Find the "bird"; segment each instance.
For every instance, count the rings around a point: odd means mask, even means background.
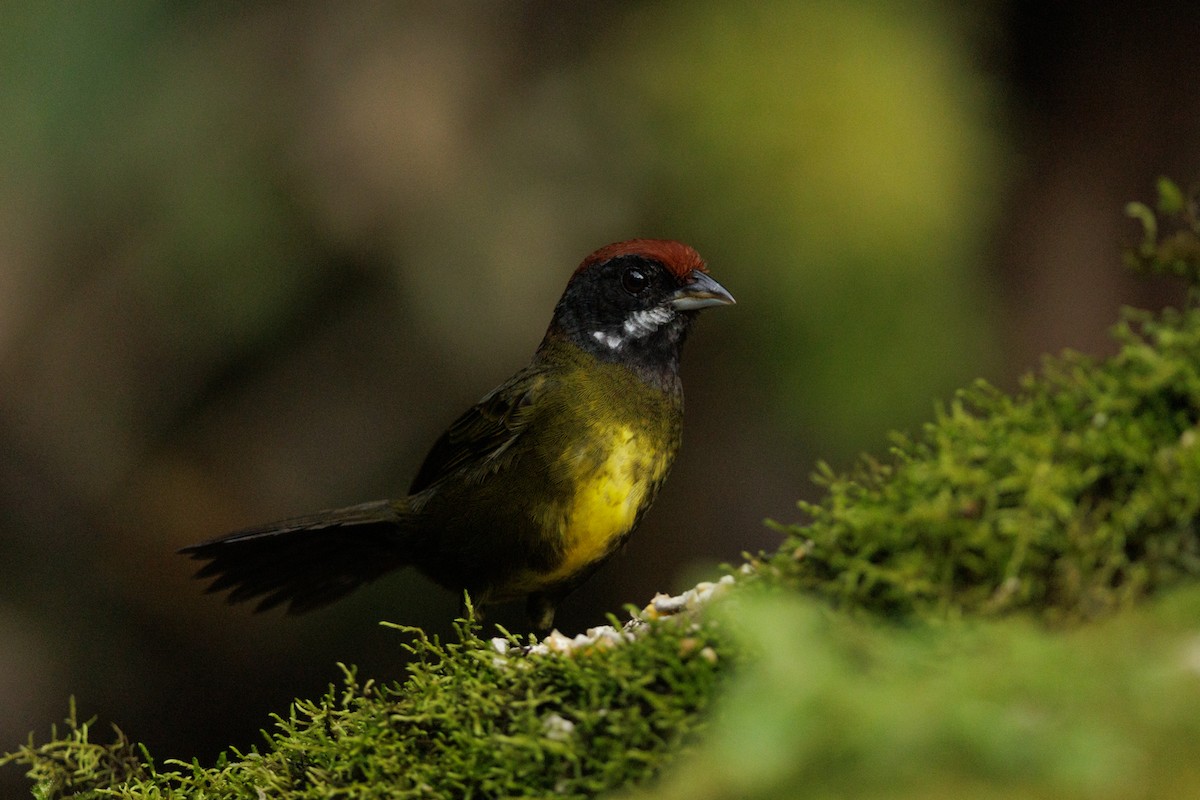
[[[256,612],[286,604],[289,614],[319,609],[391,571],[412,567],[469,602],[480,618],[487,606],[525,599],[528,618],[536,632],[550,631],[559,603],[622,547],[653,503],[675,459],[682,437],[683,395],[679,366],[682,347],[700,309],[735,303],[694,248],[673,240],[635,239],[606,245],[587,256],[572,274],[530,363],[457,418],[432,446],[402,499],[380,500],[281,520],[184,547],[178,552],[204,562],[194,577],[210,580],[206,592],[228,591],[228,603],[257,600]]]

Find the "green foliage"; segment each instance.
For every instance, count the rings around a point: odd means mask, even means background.
[[[1048,361],[1041,377],[1024,381],[1022,394],[1011,398],[982,383],[960,393],[919,438],[897,437],[892,463],[867,460],[852,476],[835,476],[825,468],[817,477],[829,490],[821,504],[804,504],[812,523],[787,529],[790,547],[770,560],[786,580],[834,599],[840,605],[890,613],[1004,612],[1023,607],[1051,615],[1091,617],[1124,604],[1148,590],[1200,571],[1200,546],[1194,521],[1200,506],[1200,443],[1194,427],[1200,408],[1200,312],[1169,312],[1159,319],[1129,311],[1116,331],[1123,347],[1116,357],[1099,365],[1078,354]]]
[[[1023,609],[1051,620],[1080,620],[1108,613],[1153,590],[1200,574],[1200,542],[1195,521],[1200,510],[1200,309],[1151,314],[1127,310],[1114,331],[1121,351],[1101,363],[1073,352],[1046,361],[1041,375],[1026,378],[1013,398],[981,382],[963,391],[916,437],[897,436],[889,462],[866,458],[853,475],[836,475],[825,465],[815,477],[828,491],[820,504],[801,504],[811,523],[779,528],[789,536],[782,550],[764,558],[773,574],[787,584],[830,598],[837,606],[895,615],[991,615]],[[1196,201],[1160,181],[1160,207],[1182,225],[1179,231],[1159,240],[1155,215],[1144,205],[1137,210],[1149,237],[1136,252],[1146,268],[1200,278]]]
[[[702,628],[678,618],[655,623],[653,636],[639,636],[637,646],[605,640],[564,653],[528,654],[511,638],[500,648],[463,625],[457,642],[443,645],[412,628],[414,661],[404,682],[387,685],[358,681],[353,669],[345,669],[345,684],[315,701],[297,701],[287,718],[278,718],[265,748],[223,757],[213,769],[170,761],[164,770],[141,765],[121,736],[117,745],[101,746],[90,741],[90,726],[70,717],[66,734],[39,748],[31,744],[9,758],[29,765],[42,797],[259,797],[260,789],[273,798],[349,798],[562,796],[581,797],[646,780],[669,757],[687,746],[701,727],[729,650],[713,627]]]
[[[28,776],[37,786],[35,796],[41,798],[102,796],[104,789],[131,780],[141,779],[153,773],[153,763],[144,749],[132,743],[119,728],[113,727],[114,739],[109,745],[92,742],[92,721],[80,721],[72,698],[64,732],[60,735],[57,726],[52,727],[50,741],[43,746],[34,746],[32,739],[16,752],[0,758],[0,766],[9,761],[17,761],[29,765]]]
[[[1186,278],[1194,289],[1200,282],[1200,184],[1193,186],[1186,194],[1173,181],[1161,176],[1157,183],[1157,211],[1168,220],[1166,231],[1160,231],[1159,219],[1151,208],[1144,203],[1132,202],[1126,206],[1126,215],[1140,222],[1143,228],[1143,241],[1126,253],[1126,263],[1135,269],[1151,272],[1175,275]]]
[[[1018,617],[932,626],[897,626],[835,612],[789,594],[753,598],[754,602],[735,603],[737,645],[755,655],[728,691],[702,746],[676,764],[665,781],[631,795],[666,800],[783,800],[787,798],[943,799],[1036,798],[1059,800],[1200,797],[1200,644],[1195,623],[1200,617],[1200,587],[1190,587],[1097,623],[1064,631]]]

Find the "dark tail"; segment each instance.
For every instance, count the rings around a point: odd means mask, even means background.
[[[213,578],[206,592],[229,590],[228,601],[234,603],[260,598],[255,610],[260,612],[287,603],[288,613],[302,613],[327,605],[380,576],[410,563],[412,516],[403,502],[379,501],[319,513],[231,533],[226,536],[182,548],[179,552],[208,563],[195,573],[197,578]]]

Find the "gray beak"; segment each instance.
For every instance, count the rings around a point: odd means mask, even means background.
[[[696,270],[691,273],[691,281],[686,285],[682,287],[671,296],[670,305],[675,309],[681,311],[691,311],[712,306],[733,304],[736,302],[731,294],[720,284],[706,273]]]

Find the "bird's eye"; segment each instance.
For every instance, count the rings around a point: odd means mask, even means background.
[[[645,273],[640,269],[635,267],[630,267],[623,272],[621,280],[623,288],[629,293],[635,295],[643,291],[649,285],[649,279]]]

